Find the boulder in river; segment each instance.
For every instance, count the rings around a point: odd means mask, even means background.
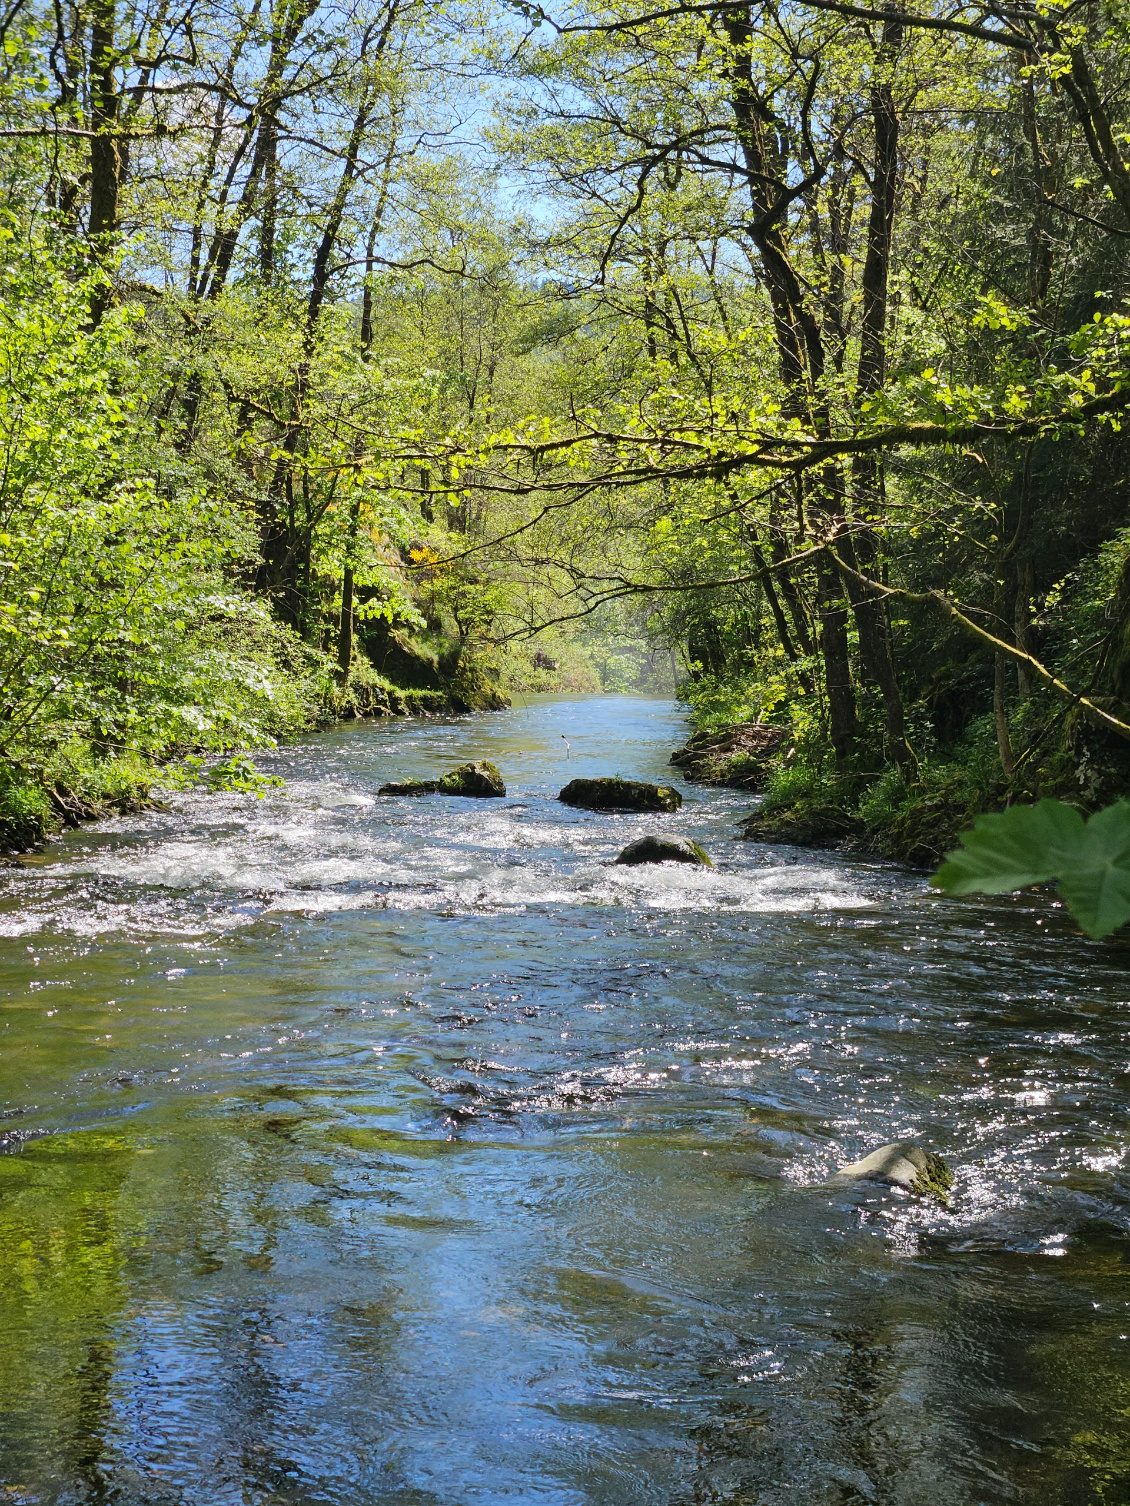
[[[649,835],[632,842],[624,848],[615,861],[619,865],[638,865],[659,863],[670,861],[713,868],[713,863],[706,851],[697,843],[690,839],[670,838]]]
[[[944,1200],[953,1183],[953,1174],[942,1158],[935,1153],[925,1150],[913,1141],[900,1141],[881,1146],[858,1161],[840,1168],[833,1179],[835,1183],[860,1180],[877,1181],[923,1195],[933,1195]]]
[[[643,812],[674,812],[682,806],[682,798],[675,788],[614,777],[578,778],[571,781],[560,791],[558,799],[568,805],[599,811]]]
[[[506,789],[501,774],[494,764],[486,760],[460,765],[438,780],[418,780],[382,785],[377,793],[381,796],[411,796],[433,794],[481,798],[505,797]]]

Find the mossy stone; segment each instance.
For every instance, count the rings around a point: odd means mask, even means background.
[[[713,863],[706,851],[697,843],[689,839],[671,839],[648,835],[628,844],[615,860],[616,864],[632,866],[672,861],[680,863],[713,868]]]
[[[462,765],[437,780],[416,780],[382,785],[377,792],[379,796],[416,796],[432,794],[476,798],[499,798],[505,796],[506,788],[500,772],[494,764],[486,759]]]
[[[496,798],[505,796],[506,788],[500,772],[494,764],[486,759],[462,765],[451,771],[438,781],[438,793],[449,795],[482,798]]]
[[[675,812],[682,806],[682,798],[678,791],[671,787],[613,777],[575,778],[560,791],[558,799],[567,805],[601,811]]]
[[[832,1181],[837,1183],[859,1180],[871,1180],[902,1188],[920,1195],[934,1196],[944,1201],[954,1182],[953,1173],[940,1156],[910,1141],[899,1141],[881,1146],[860,1160],[839,1169]]]

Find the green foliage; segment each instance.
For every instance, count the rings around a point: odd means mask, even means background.
[[[77,741],[55,749],[47,760],[30,769],[10,761],[0,762],[0,849],[11,852],[27,851],[65,826],[118,811],[135,810],[147,803],[155,772],[147,759],[135,752],[105,754]]]
[[[1045,799],[1033,806],[1014,806],[1001,813],[982,816],[930,881],[950,894],[1000,893],[1056,879],[1065,905],[1088,935],[1100,940],[1130,920],[1130,802],[1120,801],[1085,820],[1076,809],[1056,800]]]
[[[265,607],[234,588],[233,573],[245,567],[254,544],[243,517],[227,506],[199,472],[158,441],[147,418],[151,380],[135,363],[138,308],[121,307],[90,327],[89,308],[102,282],[9,222],[0,232],[7,263],[0,274],[0,439],[6,459],[0,508],[0,756],[45,764],[55,750],[76,740],[156,754],[178,745],[217,747],[262,742],[310,721],[317,690],[296,667]]]
[[[751,685],[746,676],[700,673],[694,679],[682,682],[679,688],[680,698],[693,709],[696,728],[713,731],[741,722],[754,719],[760,707],[759,686]]]
[[[285,783],[280,777],[261,773],[249,757],[243,754],[235,754],[226,759],[210,764],[201,756],[189,755],[161,771],[160,783],[169,789],[182,790],[204,787],[214,792],[231,792],[252,794],[261,799],[268,789],[285,787]]]
[[[10,764],[0,764],[0,847],[7,851],[22,851],[34,846],[54,824],[54,814],[42,782],[30,778],[21,770]]]
[[[765,785],[763,809],[767,812],[789,809],[804,803],[824,801],[831,798],[835,780],[822,768],[801,758],[788,759],[787,754],[773,769]]]

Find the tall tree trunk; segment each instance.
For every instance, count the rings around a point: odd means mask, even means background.
[[[1015,758],[1012,746],[1007,701],[1007,675],[1009,658],[998,650],[994,656],[993,715],[999,757],[1006,776],[1011,777],[1015,767]],[[1007,634],[1008,605],[1007,598],[1008,592],[1003,570],[999,570],[994,591],[994,612],[996,619],[994,631],[1000,631],[1000,624],[1005,624],[1004,630]]]
[[[768,564],[756,531],[751,525],[746,525],[750,552],[761,572],[760,581],[765,593],[783,651],[790,662],[796,664],[800,657],[791,635],[772,572]],[[803,668],[797,671],[799,681],[807,694],[812,695],[814,688],[810,675]]]
[[[1051,233],[1051,201],[1054,195],[1056,171],[1044,147],[1040,136],[1034,83],[1031,76],[1021,78],[1020,85],[1023,123],[1031,155],[1034,206],[1029,234],[1030,242],[1028,288],[1029,301],[1036,305],[1044,303],[1049,293],[1053,266],[1053,245]]]
[[[855,693],[852,681],[848,633],[849,603],[841,575],[829,553],[823,550],[817,558],[817,587],[821,650],[824,663],[829,719],[829,732],[838,768],[845,769],[850,765],[858,735]],[[842,481],[838,467],[826,466],[813,508],[825,521],[826,531],[835,536],[842,528]]]
[[[1014,623],[1017,646],[1028,655],[1033,653],[1031,622],[1031,606],[1034,593],[1034,575],[1033,562],[1029,557],[1017,561]],[[1028,699],[1032,692],[1032,678],[1028,666],[1017,662],[1018,696],[1022,701]]]
[[[786,130],[755,85],[749,6],[725,13],[724,22],[732,51],[730,69],[730,100],[754,218],[747,230],[759,255],[773,313],[778,362],[785,391],[784,411],[812,424],[817,434],[830,435],[830,422],[822,389],[825,370],[825,352],[819,322],[808,301],[805,286],[791,262],[780,227],[780,196],[789,194],[789,165],[785,156]],[[839,766],[849,763],[858,733],[847,636],[847,612],[841,583],[833,563],[822,553],[816,569],[820,642],[827,688],[830,736]],[[834,489],[817,482],[808,499],[818,521],[814,532],[819,536],[834,527]]]
[[[1011,740],[1007,703],[1007,670],[1009,661],[1004,654],[996,652],[994,662],[994,679],[993,708],[994,724],[1000,760],[1006,776],[1012,776],[1015,766],[1015,761]]]
[[[875,61],[870,97],[874,142],[867,247],[861,282],[860,348],[856,380],[857,408],[883,387],[886,375],[888,293],[897,186],[900,123],[890,78],[902,40],[902,28],[888,20]],[[917,775],[917,762],[906,736],[905,709],[898,680],[886,602],[881,592],[871,590],[847,575],[844,583],[851,600],[857,625],[862,667],[879,690],[883,705],[887,754],[907,779]],[[879,550],[873,524],[881,514],[885,491],[879,456],[858,456],[852,467],[853,508],[856,522],[854,544],[855,563],[864,575],[870,577],[877,566]]]
[[[275,254],[278,200],[277,179],[278,132],[277,120],[272,115],[264,120],[262,129],[265,137],[262,206],[260,220],[260,279],[265,289],[272,286],[275,275]]]
[[[791,551],[786,548],[787,532],[778,505],[780,493],[775,492],[770,507],[769,530],[769,554],[775,568],[781,594],[789,610],[798,644],[805,657],[812,658],[816,651],[807,613],[790,570],[780,567]],[[803,493],[801,480],[798,476],[795,480],[798,520],[803,530]]]
[[[1056,70],[1056,81],[1067,95],[1075,110],[1089,151],[1126,223],[1130,225],[1130,170],[1119,149],[1116,132],[1101,91],[1081,46],[1066,46],[1056,27],[1051,30],[1052,45],[1062,58],[1064,52],[1070,60],[1070,71]]]
[[[88,233],[95,245],[105,246],[117,231],[119,220],[119,203],[123,165],[123,146],[116,134],[120,102],[116,68],[115,30],[116,20],[114,0],[94,0],[91,8],[90,59],[91,95],[90,194]]]
[[[852,758],[856,736],[856,720],[854,691],[851,680],[847,629],[848,617],[847,604],[839,574],[826,555],[822,553],[818,567],[819,611],[821,627],[821,638],[829,712],[829,731],[837,764],[844,768]]]
[[[342,581],[342,602],[339,620],[337,651],[338,679],[343,686],[348,682],[351,666],[353,642],[353,620],[354,572],[352,564],[347,563],[344,567]]]
[[[90,51],[90,186],[88,232],[92,246],[98,254],[110,250],[119,228],[121,190],[126,164],[124,139],[118,134],[121,97],[118,81],[115,37],[116,17],[114,0],[93,0],[91,11]],[[97,326],[109,306],[108,290],[100,288],[93,296],[91,304],[91,322]]]

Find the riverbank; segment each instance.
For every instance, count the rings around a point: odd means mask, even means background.
[[[886,787],[867,789],[852,804],[836,802],[837,784],[792,801],[765,805],[741,824],[741,836],[746,841],[832,851],[853,855],[882,857],[927,870],[937,866],[979,814],[1006,804],[1006,790],[981,789],[974,792],[963,789],[960,771],[943,770],[932,788],[911,789]]]
[[[160,805],[153,792],[169,785],[169,766],[183,759],[222,755],[238,745],[233,741],[204,747],[181,744],[147,749],[102,747],[76,738],[68,744],[26,762],[0,759],[0,854],[11,857],[34,850],[64,830],[114,814],[134,813]],[[272,725],[269,742],[260,729],[255,745],[271,747],[344,721],[429,717],[506,709],[511,701],[498,687],[489,668],[470,656],[443,689],[402,688],[376,672],[365,660],[355,666],[344,688],[326,677],[308,677]],[[220,783],[220,788],[242,788],[248,782],[237,774],[235,783]],[[174,776],[174,785],[184,782],[182,776]]]
[[[826,749],[797,746],[782,729],[751,723],[698,732],[670,758],[691,781],[759,793],[762,803],[741,822],[741,836],[748,841],[886,858],[924,869],[935,868],[980,815],[1019,802],[1032,802],[1048,796],[1064,800],[1089,813],[1127,794],[1126,756],[1121,745],[1100,743],[1084,726],[1076,730],[1072,746],[1029,761],[1006,778],[989,728],[977,728],[948,756],[922,760],[912,781],[891,766],[879,774],[837,771]]]
[[[27,769],[10,762],[0,762],[0,852],[9,857],[33,850],[60,831],[114,814],[139,811],[154,806],[151,790],[158,771],[150,761],[135,754],[97,758],[88,746],[63,750],[37,769]]]

